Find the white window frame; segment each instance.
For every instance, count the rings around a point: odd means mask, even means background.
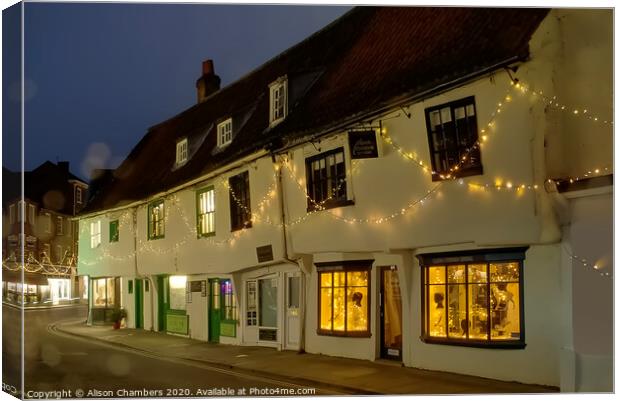
[[[10,224],[14,224],[16,220],[15,210],[15,206],[16,205],[12,204],[10,205],[9,206],[9,222]]]
[[[97,248],[101,243],[101,222],[102,221],[98,220],[90,223],[90,231],[91,245],[91,249]]]
[[[186,163],[188,159],[188,138],[184,138],[176,142],[176,165],[178,166]]]
[[[285,118],[288,113],[288,101],[287,78],[281,78],[269,85],[270,97],[270,127],[274,126],[281,122]],[[282,114],[277,113],[278,109],[282,106]],[[279,93],[280,96],[276,97]]]
[[[233,133],[232,118],[228,118],[228,119],[222,122],[217,125],[217,146],[220,148],[224,147],[228,145],[232,142]]]
[[[36,209],[35,205],[31,204],[29,204],[29,217],[30,223],[34,225],[35,223],[35,215]]]
[[[56,235],[63,235],[64,233],[64,224],[63,217],[61,216],[57,216],[56,219]]]
[[[214,186],[209,186],[197,192],[197,227],[198,237],[212,236],[215,235],[215,190]]]
[[[49,213],[44,213],[45,219],[46,217],[45,226],[45,232],[47,233],[51,233],[52,223],[51,214]]]
[[[82,188],[78,186],[76,186],[76,203],[81,204],[82,202]]]

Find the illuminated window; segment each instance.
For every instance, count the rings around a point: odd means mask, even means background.
[[[96,307],[112,308],[117,306],[117,278],[98,278],[91,281],[92,284],[93,306]]]
[[[109,242],[118,242],[119,240],[119,222],[118,220],[114,220],[109,222]]]
[[[424,287],[423,301],[424,312],[423,336],[425,341],[461,345],[524,347],[522,296],[522,266],[525,248],[502,250],[492,250],[482,253],[478,251],[474,252],[427,255],[420,256],[422,267]]]
[[[473,96],[457,101],[425,109],[432,167],[435,173],[432,177],[434,181],[456,176],[466,176],[482,174],[482,167],[479,147],[473,148],[478,139],[475,102]]]
[[[187,276],[171,276],[168,278],[169,284],[169,308],[172,310],[186,310]]]
[[[56,221],[56,235],[63,235],[64,231],[64,224],[63,219],[61,216],[57,216]]]
[[[236,299],[233,293],[233,288],[231,280],[220,280],[221,294],[223,298],[223,302],[222,319],[225,320],[234,321],[238,320],[237,313]]]
[[[217,146],[221,148],[231,143],[232,141],[232,119],[230,118],[217,125]]]
[[[306,165],[307,187],[308,195],[312,200],[308,199],[308,212],[322,208],[332,208],[352,204],[353,202],[347,200],[347,190],[345,160],[344,148],[339,148],[311,157],[306,160]]]
[[[164,200],[159,200],[152,203],[148,205],[148,239],[156,239],[163,238],[165,234],[164,219]]]
[[[249,178],[249,174],[247,171],[229,178],[230,211],[231,213],[231,231],[239,230],[244,228],[248,228],[252,226],[251,217]]]
[[[177,142],[176,147],[176,163],[177,165],[181,165],[185,163],[187,161],[188,157],[188,140],[189,139],[185,138]]]
[[[370,265],[365,263],[358,263],[353,265],[327,266],[317,265],[319,285],[319,326],[316,333],[325,335],[356,336],[370,336],[370,305],[369,300],[370,278]]]
[[[91,247],[91,248],[95,248],[99,246],[101,243],[101,224],[100,220],[96,220],[98,221],[91,222],[90,225]]]
[[[197,193],[197,229],[198,237],[211,236],[215,234],[215,194],[214,187],[211,186],[200,190]]]
[[[285,78],[281,78],[275,82],[270,85],[270,125],[274,126],[285,118],[287,111],[287,82]]]

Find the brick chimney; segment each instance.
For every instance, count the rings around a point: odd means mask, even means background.
[[[63,172],[68,174],[69,172],[69,161],[59,161],[58,160],[57,165]]]
[[[196,83],[197,93],[197,102],[200,103],[204,101],[207,97],[216,92],[220,89],[220,83],[221,81],[219,76],[215,74],[213,61],[210,58],[202,62],[202,76],[198,79]]]

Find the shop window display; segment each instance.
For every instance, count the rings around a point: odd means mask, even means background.
[[[424,296],[426,332],[424,337],[432,342],[440,342],[471,343],[481,345],[490,345],[504,343],[522,343],[524,339],[521,326],[522,317],[521,298],[522,283],[521,260],[509,260],[484,263],[460,263],[423,266],[425,287]]]
[[[319,271],[319,278],[319,326],[318,333],[329,335],[369,335],[369,273],[369,269],[359,270],[348,269],[344,271]]]

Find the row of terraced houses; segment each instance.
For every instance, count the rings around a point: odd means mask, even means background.
[[[560,387],[564,391],[611,391],[612,385],[612,96],[612,15],[610,10],[359,7],[222,89],[212,60],[205,61],[197,85],[197,104],[150,128],[120,166],[92,189],[93,195],[79,217],[79,275],[89,276],[89,323],[108,322],[115,308],[127,309],[126,326],[225,344],[256,345],[369,360],[396,359],[408,366]]]

